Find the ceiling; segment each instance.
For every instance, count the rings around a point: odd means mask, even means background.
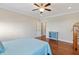
[[[44,12],[41,16],[39,12],[40,11],[31,11],[37,7],[32,4],[34,3],[0,3],[0,8],[1,8],[15,12],[17,12],[21,14],[28,15],[38,18],[42,17],[46,17],[53,16],[51,17],[58,16],[66,14],[74,13],[79,12],[79,6],[78,8],[79,4],[77,3],[52,3],[51,6],[47,7],[53,10],[49,12],[48,11],[44,11]],[[68,8],[69,8],[69,9],[68,10]]]

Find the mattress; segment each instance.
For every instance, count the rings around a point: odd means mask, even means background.
[[[37,39],[29,38],[25,38],[23,39],[16,39],[8,41],[2,42],[5,49],[5,52],[2,53],[2,55],[52,55],[50,47],[48,43]]]

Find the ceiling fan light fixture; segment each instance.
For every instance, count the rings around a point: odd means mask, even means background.
[[[45,9],[44,8],[40,8],[39,10],[40,12],[44,12]]]

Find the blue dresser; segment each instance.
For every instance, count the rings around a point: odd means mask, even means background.
[[[49,32],[49,38],[53,40],[58,40],[58,32]]]

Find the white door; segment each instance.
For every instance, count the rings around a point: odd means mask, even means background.
[[[37,31],[36,37],[43,36],[41,35],[46,35],[46,22],[37,22],[36,27],[36,33]]]

